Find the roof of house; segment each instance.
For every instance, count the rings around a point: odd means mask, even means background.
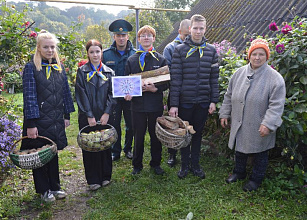
[[[271,38],[275,33],[269,30],[269,24],[274,21],[279,26],[281,26],[282,22],[291,22],[295,16],[303,17],[307,17],[307,0],[200,0],[192,9],[190,13],[185,17],[190,19],[193,14],[201,14],[206,18],[207,24],[207,30],[205,35],[209,43],[220,42],[225,39],[231,42],[233,46],[237,48],[237,51],[243,51],[246,47],[246,42],[250,40],[249,38],[244,38],[244,34],[251,34],[255,33],[259,35],[264,35],[268,34]],[[162,52],[165,46],[178,36],[179,21],[174,24],[174,30],[157,48],[157,52]]]

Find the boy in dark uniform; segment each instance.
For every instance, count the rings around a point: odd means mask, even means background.
[[[125,20],[120,19],[116,20],[110,24],[109,29],[113,33],[113,37],[114,41],[110,47],[103,52],[103,63],[115,71],[115,76],[123,76],[125,71],[125,65],[128,58],[129,57],[134,54],[136,50],[134,49],[132,44],[129,40],[128,32],[132,31],[132,25]],[[125,100],[122,98],[117,98],[117,103],[115,107],[114,126],[118,134],[118,139],[116,143],[112,146],[112,160],[115,161],[120,159],[121,149],[122,151],[121,142],[121,125],[122,113],[125,121],[125,139],[123,151],[128,159],[132,159],[132,153],[131,153],[133,137],[131,115],[130,102]]]
[[[128,95],[124,98],[127,100],[131,100],[132,122],[134,136],[134,140],[133,161],[132,159],[133,169],[132,174],[134,175],[140,173],[143,168],[143,164],[142,162],[144,150],[144,140],[147,127],[150,135],[151,151],[151,158],[150,165],[154,170],[157,175],[162,175],[165,171],[160,167],[161,159],[162,146],[155,133],[156,118],[162,116],[163,112],[163,91],[167,89],[168,85],[167,83],[157,86],[152,83],[148,83],[142,85],[142,97],[132,97]],[[140,44],[140,48],[135,54],[128,58],[125,69],[125,74],[127,75],[157,69],[167,65],[166,59],[160,54],[156,52],[153,46],[156,34],[155,30],[151,26],[145,25],[138,32],[138,41]]]

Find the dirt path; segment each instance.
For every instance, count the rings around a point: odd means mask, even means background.
[[[51,219],[58,220],[68,220],[72,219],[77,220],[82,219],[82,215],[87,212],[89,208],[86,204],[87,200],[91,198],[91,192],[87,191],[87,186],[84,174],[84,172],[80,172],[80,170],[73,170],[70,175],[66,175],[62,173],[60,175],[61,184],[63,188],[64,188],[68,195],[64,200],[58,200],[53,203],[51,209],[52,215]],[[38,218],[45,209],[34,209],[30,208],[26,210],[23,210],[20,214],[22,218],[20,219],[33,219]],[[82,157],[80,148],[75,146],[68,146],[64,149],[76,153],[74,160],[81,160],[82,162]]]
[[[62,184],[66,191],[68,195],[66,199],[62,201],[57,202],[64,202],[65,205],[59,210],[53,213],[53,219],[63,220],[74,219],[80,219],[88,207],[87,208],[86,202],[90,197],[90,192],[86,190],[86,186],[87,186],[85,178],[84,173],[77,170],[72,173],[73,174],[68,176],[61,174],[60,178]],[[68,146],[65,150],[76,152],[77,157],[74,159],[82,161],[81,148],[74,146]]]

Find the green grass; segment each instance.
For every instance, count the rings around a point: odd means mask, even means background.
[[[185,179],[181,180],[177,178],[178,165],[174,168],[168,168],[164,160],[162,166],[165,170],[166,174],[162,176],[157,176],[147,167],[138,175],[134,177],[130,175],[131,167],[126,161],[120,161],[114,169],[113,178],[113,183],[109,187],[99,190],[96,194],[89,202],[91,209],[84,217],[86,219],[184,219],[189,212],[193,213],[195,219],[273,219],[281,217],[285,219],[303,219],[307,217],[307,212],[306,197],[302,194],[295,197],[271,198],[267,193],[265,188],[260,188],[256,193],[246,193],[241,189],[244,182],[240,182],[229,185],[225,183],[225,177],[230,173],[232,168],[224,158],[216,158],[211,155],[202,155],[201,164],[206,172],[206,178],[202,180],[189,174]],[[145,160],[145,165],[149,160],[148,151]],[[164,159],[166,159],[167,154],[164,149]]]
[[[21,93],[9,94],[11,93],[2,92],[1,94],[4,98],[13,102],[12,104],[20,106],[23,106],[23,94]]]
[[[292,196],[283,190],[283,194],[272,194],[265,183],[257,192],[249,193],[243,192],[242,188],[244,180],[230,185],[225,183],[225,179],[232,170],[233,166],[233,161],[203,152],[200,163],[206,173],[206,178],[202,180],[190,174],[183,181],[176,176],[180,167],[179,163],[173,168],[168,167],[166,163],[167,157],[167,149],[163,147],[163,157],[161,166],[167,172],[162,176],[156,176],[149,166],[150,156],[148,134],[145,141],[144,168],[140,175],[131,176],[132,166],[130,161],[123,156],[120,160],[113,163],[112,184],[93,193],[80,193],[79,197],[89,197],[87,203],[89,207],[85,212],[82,219],[126,219],[130,220],[149,219],[185,219],[188,213],[192,212],[196,220],[203,219],[307,219],[307,199],[305,194],[301,193]],[[23,216],[19,213],[34,212],[39,212],[37,219],[52,219],[53,214],[65,209],[69,205],[73,205],[73,201],[66,200],[55,205],[44,204],[40,202],[39,196],[35,194],[34,185],[32,179],[31,172],[18,169],[12,172],[5,184],[0,190],[0,218],[18,219]],[[77,172],[83,175],[83,169],[82,158],[77,159],[75,151],[64,150],[59,153],[60,172],[66,175],[72,175]],[[77,113],[71,114],[71,125],[67,129],[68,144],[77,146],[76,137],[78,132]],[[271,161],[266,180],[273,184],[272,168],[274,161]]]

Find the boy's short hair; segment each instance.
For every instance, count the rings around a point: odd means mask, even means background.
[[[205,17],[199,14],[196,14],[192,16],[191,19],[191,27],[193,23],[194,22],[204,22],[206,26],[206,21]]]
[[[147,32],[151,33],[153,36],[154,37],[156,36],[156,32],[154,28],[148,25],[147,25],[143,26],[143,27],[139,29],[138,33],[138,37],[141,37],[139,36]]]

